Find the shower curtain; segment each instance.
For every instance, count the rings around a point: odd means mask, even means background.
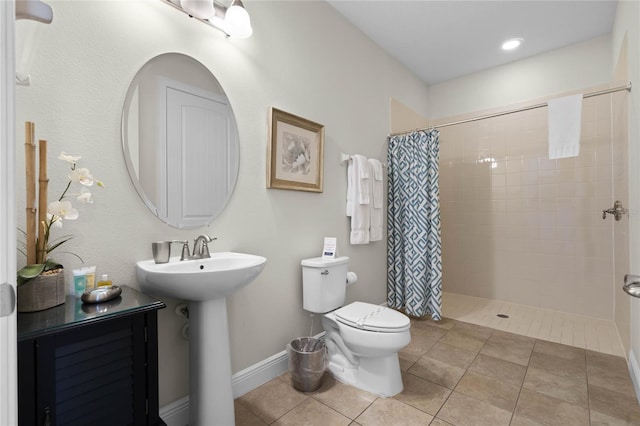
[[[390,137],[388,145],[388,265],[387,302],[390,307],[403,310],[409,315],[419,317],[430,315],[435,320],[441,320],[441,286],[442,282],[441,241],[439,194],[439,132],[433,129],[426,131],[417,131],[407,134]]]

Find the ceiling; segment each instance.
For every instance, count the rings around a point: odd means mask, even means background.
[[[615,16],[616,0],[567,0],[545,1],[518,0],[502,1],[413,0],[327,0],[334,8],[376,43],[430,85],[514,61],[607,34],[611,32]],[[516,51],[503,51],[500,47],[503,41],[510,38],[523,38],[523,43]]]

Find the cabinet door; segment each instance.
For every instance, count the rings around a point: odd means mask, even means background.
[[[38,354],[44,354],[47,350],[51,352],[49,348],[50,340],[29,339],[18,342],[18,420],[20,425],[34,426],[38,425],[51,426],[51,412],[53,389],[51,378],[51,371],[46,367],[51,364],[42,365],[38,359]]]
[[[48,406],[53,425],[90,425],[94,426],[131,425],[146,424],[146,400],[145,333],[144,314],[94,323],[40,339],[36,347],[38,387],[37,403],[40,413],[44,413]],[[41,379],[47,384],[40,387]],[[36,424],[43,424],[43,418]]]
[[[99,323],[55,336],[53,363],[55,390],[55,417],[57,425],[87,424],[96,425],[114,425],[141,424],[146,423],[144,419],[136,419],[141,413],[145,415],[146,391],[144,384],[144,369],[144,359],[136,359],[136,346],[145,343],[143,316],[133,316]]]

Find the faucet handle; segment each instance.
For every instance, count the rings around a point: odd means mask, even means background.
[[[208,236],[206,236],[208,239],[208,241],[204,241],[203,243],[202,250],[202,257],[207,258],[211,258],[208,246],[209,241],[210,242],[214,242],[212,241],[217,240],[217,236],[212,238]]]
[[[190,253],[188,244],[188,240],[173,240],[172,243],[178,243],[183,244],[181,256],[180,261],[184,261],[190,257]]]

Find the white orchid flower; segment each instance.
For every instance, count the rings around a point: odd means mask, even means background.
[[[73,164],[77,163],[82,157],[80,156],[73,156],[66,154],[64,151],[57,157],[62,160],[70,163]]]
[[[48,213],[57,218],[68,220],[76,220],[79,216],[79,212],[73,207],[69,201],[54,201],[48,204]]]
[[[92,186],[105,187],[102,181],[95,179],[87,168],[79,168],[77,164],[81,159],[81,156],[68,155],[63,150],[57,158],[70,164],[70,171],[68,174],[68,181],[57,201],[51,201],[47,207],[47,219],[42,221],[42,233],[36,237],[40,238],[43,249],[36,252],[36,263],[42,264],[47,262],[51,252],[71,239],[73,235],[67,235],[56,238],[50,244],[51,228],[62,228],[64,220],[74,220],[79,218],[79,211],[73,207],[70,201],[73,198],[80,202],[87,203],[93,203],[92,193],[88,188]],[[74,188],[76,183],[80,184],[79,191]]]
[[[94,179],[90,172],[87,168],[79,168],[71,171],[69,175],[69,179],[73,182],[77,182],[85,186],[92,186],[94,183]]]
[[[81,191],[81,193],[77,196],[77,200],[82,202],[85,203],[93,203],[92,194],[91,192],[87,191],[83,188]]]

